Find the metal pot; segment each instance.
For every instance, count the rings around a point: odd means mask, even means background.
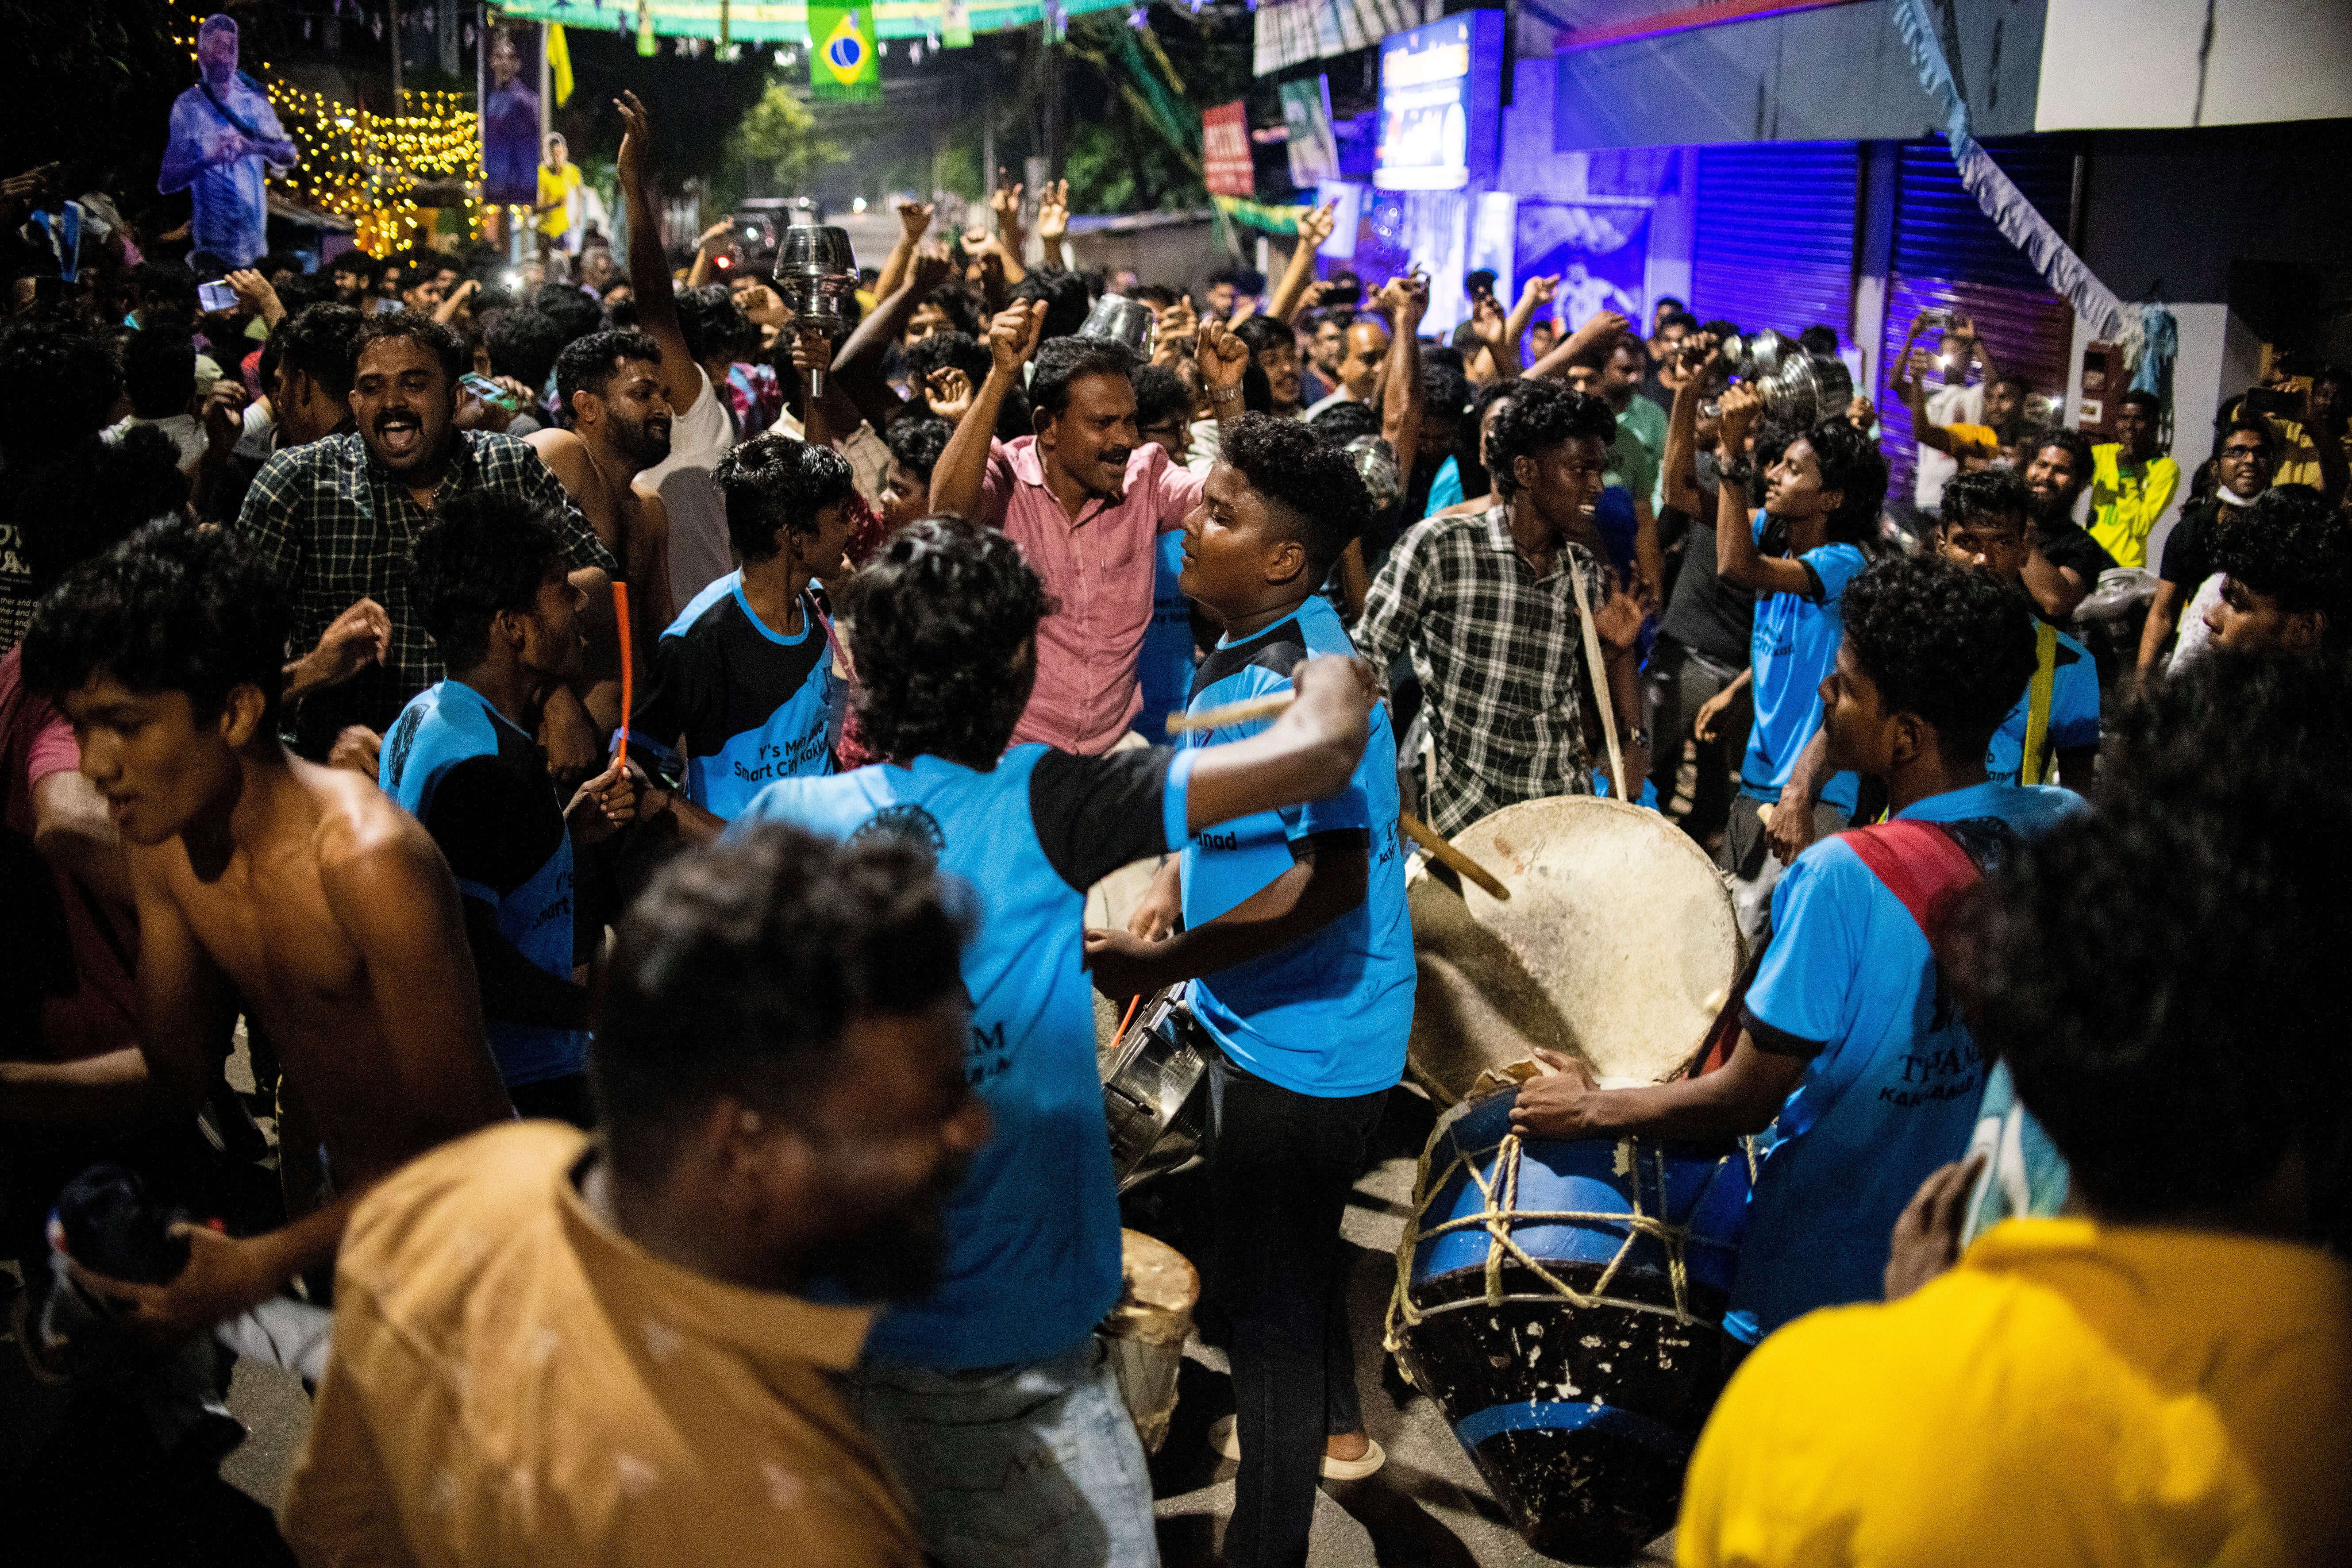
[[[1156,317],[1149,304],[1118,295],[1106,293],[1096,300],[1077,335],[1118,342],[1130,350],[1139,361],[1150,359],[1154,339]]]
[[[794,313],[793,331],[819,329],[836,341],[847,333],[854,323],[850,304],[859,279],[850,239],[844,228],[829,226],[799,223],[784,228],[773,276],[779,294]],[[811,397],[823,396],[823,372],[811,371]]]

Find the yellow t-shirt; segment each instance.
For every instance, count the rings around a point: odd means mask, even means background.
[[[1855,1566],[2314,1564],[2352,1558],[2352,1270],[2316,1249],[2221,1233],[2104,1226],[2059,1217],[2007,1221],[1980,1237],[1954,1269],[1899,1302],[1816,1310],[1767,1339],[1738,1372],[1701,1436],[1688,1475],[1675,1543],[1681,1566],[1797,1564]]]
[[[582,183],[578,165],[568,163],[559,171],[551,169],[542,162],[538,167],[538,202],[542,207],[551,203],[558,204],[538,216],[537,227],[539,234],[560,238],[571,228],[569,196]]]
[[[2091,516],[2086,530],[2121,567],[2144,567],[2147,563],[2147,542],[2155,525],[2170,502],[2179,481],[2179,468],[2169,456],[2160,455],[2127,471],[2122,467],[2120,445],[2112,443],[2095,446]]]

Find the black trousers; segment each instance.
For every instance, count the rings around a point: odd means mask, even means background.
[[[1304,1563],[1326,1437],[1362,1426],[1347,1316],[1340,1221],[1385,1100],[1385,1093],[1327,1100],[1285,1089],[1221,1058],[1213,1067],[1210,1173],[1217,1237],[1213,1280],[1231,1323],[1229,1348],[1241,1454],[1235,1504],[1224,1539],[1223,1560],[1235,1568],[1294,1568]]]
[[[1738,676],[1740,670],[1722,667],[1663,636],[1654,647],[1644,679],[1645,707],[1653,747],[1651,777],[1662,811],[1673,798],[1686,741],[1690,741],[1699,709]],[[1752,697],[1745,692],[1728,706],[1718,721],[1714,741],[1696,742],[1696,771],[1693,805],[1683,825],[1691,837],[1701,841],[1726,829],[1733,793],[1731,778],[1743,754],[1752,718]]]

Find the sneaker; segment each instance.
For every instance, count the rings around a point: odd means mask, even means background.
[[[1385,1453],[1379,1442],[1368,1438],[1368,1449],[1362,1457],[1352,1460],[1337,1458],[1327,1453],[1321,1458],[1320,1472],[1322,1479],[1345,1481],[1365,1479],[1378,1472],[1385,1464]],[[1209,1434],[1212,1449],[1226,1458],[1238,1461],[1242,1456],[1236,1430],[1236,1417],[1227,1415],[1213,1423]]]

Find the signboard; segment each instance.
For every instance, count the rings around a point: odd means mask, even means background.
[[[1333,229],[1329,237],[1317,250],[1319,257],[1337,261],[1351,261],[1356,256],[1359,229],[1363,215],[1366,187],[1359,184],[1338,180],[1326,180],[1318,184],[1314,197],[1316,205],[1331,204],[1334,209]]]
[[[1213,194],[1247,198],[1254,196],[1255,188],[1245,100],[1237,100],[1202,110],[1203,176],[1205,186]]]
[[[1461,190],[1474,181],[1490,178],[1496,169],[1505,16],[1499,9],[1464,12],[1388,37],[1381,46],[1380,122],[1374,184],[1390,190]]]
[[[1319,74],[1312,79],[1283,82],[1279,90],[1287,139],[1286,146],[1293,186],[1304,191],[1326,180],[1337,179],[1340,172],[1338,147],[1332,126],[1328,78]]]

